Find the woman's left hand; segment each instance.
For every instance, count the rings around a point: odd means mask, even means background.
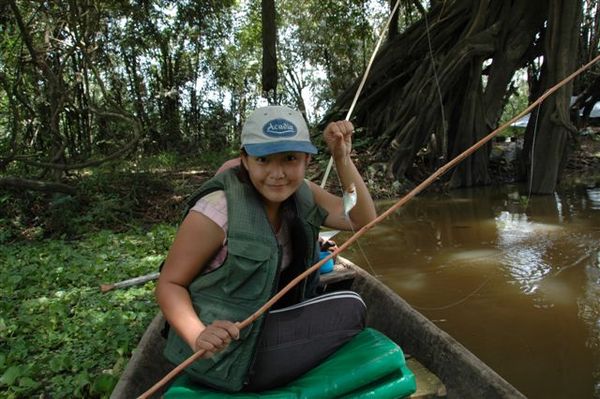
[[[346,120],[342,121],[332,122],[328,124],[323,133],[325,141],[334,159],[340,160],[350,155],[352,147],[352,140],[351,138],[354,131],[354,125],[349,121]]]

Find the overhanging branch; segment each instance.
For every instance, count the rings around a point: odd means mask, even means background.
[[[112,154],[104,158],[96,160],[92,160],[81,163],[71,164],[63,164],[48,162],[38,162],[20,158],[18,156],[13,158],[15,161],[19,161],[25,164],[32,166],[57,170],[74,170],[97,166],[110,161],[120,158],[136,147],[141,137],[141,127],[139,121],[134,117],[116,112],[104,111],[98,110],[94,108],[89,108],[95,113],[99,115],[117,118],[125,121],[131,123],[134,131],[134,136],[132,140],[120,149]]]
[[[59,192],[69,194],[76,194],[76,191],[74,187],[61,183],[33,180],[8,176],[10,177],[0,177],[0,188],[6,188],[21,189],[45,192]]]

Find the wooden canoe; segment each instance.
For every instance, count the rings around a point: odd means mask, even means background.
[[[525,396],[454,339],[414,309],[390,289],[366,272],[346,259],[339,257],[334,272],[323,275],[321,281],[329,289],[351,289],[359,293],[367,305],[367,325],[383,333],[398,344],[409,357],[409,368],[419,368],[424,366],[425,380],[432,372],[436,381],[441,380],[441,388],[432,394],[412,395],[416,397],[481,398],[525,398]],[[165,341],[160,332],[164,324],[162,315],[158,314],[147,329],[114,390],[111,399],[128,399],[138,397],[173,368],[163,359],[162,352]],[[417,375],[417,394],[420,392],[420,371],[412,369]],[[417,359],[411,367],[410,359]]]

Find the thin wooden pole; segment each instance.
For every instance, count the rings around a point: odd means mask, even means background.
[[[363,76],[352,102],[345,119],[347,121],[349,121],[359,97],[365,84],[376,55],[388,29],[392,19],[398,8],[401,0],[397,0],[396,4],[391,11],[390,15],[384,27],[381,32],[377,43]],[[333,165],[333,156],[330,156],[320,187],[324,188]]]
[[[158,272],[157,272],[129,279],[115,283],[109,284],[101,284],[100,289],[103,294],[114,289],[123,288],[135,285],[142,284],[146,282],[154,280],[158,278],[160,273]]]
[[[306,277],[317,270],[327,261],[342,252],[368,231],[408,202],[432,183],[489,141],[499,133],[530,112],[548,97],[600,60],[600,54],[592,60],[554,86],[549,89],[534,102],[517,115],[499,127],[437,170],[430,176],[375,219],[360,229],[329,255],[316,263],[294,279],[253,314],[240,323],[236,323],[240,329],[247,327],[270,308],[282,297]],[[139,399],[147,399],[184,369],[202,356],[205,352],[201,350],[192,355],[170,372],[146,392],[139,397]]]

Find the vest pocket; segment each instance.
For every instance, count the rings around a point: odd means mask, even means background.
[[[277,255],[269,246],[255,241],[251,242],[236,240],[229,240],[228,245],[228,258],[223,266],[227,266],[227,278],[223,285],[223,291],[232,298],[251,299],[256,299],[264,297],[265,290],[270,295],[272,286],[271,280],[276,272],[277,264]]]

